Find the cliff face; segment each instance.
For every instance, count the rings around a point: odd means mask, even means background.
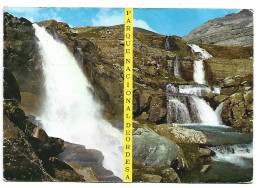
[[[190,43],[207,44],[212,44],[228,46],[253,46],[253,14],[251,10],[243,9],[239,13],[235,14],[236,13],[229,14],[222,18],[218,18],[211,20],[207,22],[201,26],[193,30],[187,35],[182,38]]]
[[[22,104],[22,109],[31,114],[37,114],[37,109],[40,103],[41,95],[42,91],[41,87],[42,81],[42,74],[41,63],[39,63],[38,46],[37,46],[33,28],[32,23],[27,20],[23,18],[17,18],[5,12],[4,17],[4,67],[10,71],[14,76],[20,89],[21,100]]]

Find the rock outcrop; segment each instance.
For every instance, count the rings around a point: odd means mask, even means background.
[[[172,141],[155,133],[154,131],[148,128],[139,128],[134,132],[133,137],[133,159],[136,161],[140,161],[144,165],[152,167],[172,166],[170,165],[177,159],[179,151],[178,146]]]
[[[162,124],[160,125],[156,125],[154,128],[155,132],[160,135],[163,136],[164,136],[178,144],[178,143],[193,144],[206,144],[208,140],[206,136],[200,131],[198,131],[181,127],[177,126],[171,126],[166,124]]]
[[[23,110],[27,113],[33,114],[37,114],[37,110],[39,110],[39,105],[41,100],[42,82],[42,71],[39,54],[33,27],[31,22],[24,18],[17,18],[5,12],[4,15],[4,68],[8,70],[15,78],[20,89],[21,101],[21,106]]]
[[[246,9],[242,9],[239,13],[235,13],[229,14],[224,17],[220,18],[216,18],[207,22],[201,26],[193,30],[187,35],[182,38],[190,43],[207,44],[211,44],[229,46],[253,46],[253,11]]]

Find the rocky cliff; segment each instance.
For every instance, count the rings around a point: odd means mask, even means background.
[[[193,30],[187,35],[182,38],[190,43],[207,44],[212,44],[228,46],[253,46],[253,11],[246,9],[242,9],[239,13],[235,13],[229,14],[224,17],[220,18],[216,18],[208,21],[204,24]]]

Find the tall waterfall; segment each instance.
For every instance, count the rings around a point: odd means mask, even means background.
[[[123,134],[102,118],[101,112],[102,110],[101,106],[94,98],[91,91],[93,89],[91,85],[84,75],[73,55],[69,51],[63,43],[54,39],[45,29],[35,24],[34,23],[35,33],[39,41],[40,53],[42,57],[42,63],[45,80],[45,91],[46,95],[41,114],[39,118],[42,122],[47,133],[51,136],[58,137],[70,142],[83,145],[88,149],[95,149],[101,151],[104,156],[103,167],[112,171],[114,175],[123,178]]]
[[[197,45],[193,44],[189,44],[194,54],[195,54],[201,57],[203,59],[201,60],[194,60],[194,72],[193,77],[195,82],[199,84],[206,84],[205,75],[204,67],[204,63],[203,60],[207,59],[213,56],[207,52],[207,51],[201,48]]]
[[[203,62],[203,60],[194,60],[194,70],[193,77],[195,82],[201,84],[206,84],[205,75],[204,67]]]

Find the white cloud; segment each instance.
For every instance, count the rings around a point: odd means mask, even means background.
[[[108,8],[102,8],[98,13],[95,18],[92,19],[92,25],[95,26],[111,26],[115,25],[124,24],[124,13],[116,10],[106,9]],[[134,18],[133,23],[134,27],[137,27],[152,31],[156,32],[146,23],[146,22],[140,19],[139,20],[135,19]]]
[[[153,30],[146,22],[142,20],[138,20],[134,19],[133,23],[134,27],[137,27],[142,28],[150,31],[157,32]]]
[[[124,23],[124,14],[118,11],[111,11],[111,9],[102,8],[98,13],[95,18],[92,19],[92,25],[95,26],[110,26],[122,24]]]
[[[40,20],[42,21],[44,20],[48,20],[53,19],[60,22],[62,21],[62,19],[58,14],[57,12],[61,9],[57,8],[55,10],[51,9],[48,11],[44,11],[43,12],[44,8],[40,8],[22,7],[9,7],[11,8],[6,8],[6,11],[14,14],[14,16],[19,15],[18,17],[24,17],[30,21],[33,22]]]

